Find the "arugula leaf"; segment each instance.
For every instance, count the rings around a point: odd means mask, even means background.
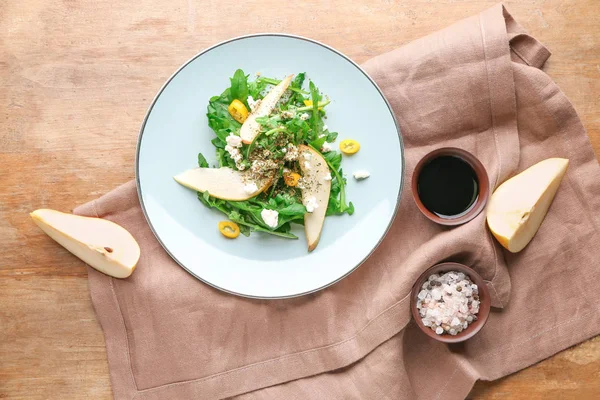
[[[298,89],[301,89],[304,82],[305,76],[305,72],[304,72],[297,74],[293,81],[292,80],[291,86]]]
[[[309,84],[312,103],[312,114],[310,119],[312,123],[312,141],[318,138],[322,132],[322,128],[323,124],[320,113],[319,109],[319,105],[320,95],[318,89],[314,83],[311,80]]]
[[[258,80],[264,83],[272,85],[277,85],[282,81],[276,79],[264,77],[260,77],[256,80]],[[308,95],[309,93],[298,88],[290,85],[289,90],[290,90],[297,93],[305,95]]]
[[[331,151],[324,154],[323,155],[326,161],[330,166],[330,168],[336,170],[340,169],[341,165],[342,158],[342,154],[335,151]]]
[[[224,149],[225,145],[226,145],[221,138],[217,137],[216,137],[212,139],[211,142],[217,149]]]
[[[306,212],[306,210],[305,206],[299,203],[295,203],[287,206],[278,210],[278,211],[280,215],[293,216],[304,216]]]
[[[327,136],[325,135],[320,135],[322,136],[317,138],[311,142],[310,143],[311,146],[318,149],[321,149],[326,141],[327,141]]]
[[[305,77],[305,73],[303,72],[297,75],[291,83],[290,88],[290,90],[294,89],[298,89],[301,90],[304,82]],[[292,105],[296,102],[298,97],[300,97],[301,98],[300,103],[302,103],[303,98],[302,94],[299,93],[295,91],[293,91],[288,103],[286,105],[286,110],[291,105]]]
[[[337,132],[333,132],[327,131],[327,142],[331,143],[335,142],[338,136],[338,134]]]
[[[258,79],[248,83],[248,87],[249,95],[253,97],[254,100],[258,100],[258,99],[263,97],[261,94],[266,88],[268,84],[265,82]]]
[[[218,148],[217,149],[216,154],[217,158],[218,166],[221,167],[227,166],[227,162],[225,158],[226,151],[225,153],[224,149]]]
[[[206,159],[203,155],[202,153],[198,153],[198,164],[200,168],[208,168],[209,166],[209,165]]]
[[[230,78],[231,84],[230,92],[231,100],[237,99],[243,103],[248,108],[247,98],[249,93],[247,79],[247,77],[241,69],[235,70],[234,77]]]

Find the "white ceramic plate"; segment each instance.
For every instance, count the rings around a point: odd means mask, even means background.
[[[316,291],[337,282],[358,267],[377,247],[392,223],[400,200],[404,162],[401,137],[391,108],[374,82],[352,61],[334,49],[309,39],[281,34],[261,34],[236,38],[216,45],[200,53],[181,67],[161,89],[150,107],[139,136],[136,165],[138,192],[143,211],[156,237],[173,259],[194,276],[212,286],[231,293],[255,298],[280,298],[298,296]],[[207,125],[206,108],[209,97],[220,94],[229,84],[229,79],[239,67],[252,76],[259,71],[265,76],[279,78],[291,73],[305,72],[332,101],[327,108],[327,124],[330,130],[339,132],[336,148],[341,140],[351,138],[361,143],[361,149],[356,155],[344,158],[342,165],[348,179],[347,196],[355,206],[355,215],[327,217],[319,246],[309,254],[301,225],[292,231],[301,239],[289,240],[258,233],[232,240],[225,239],[218,231],[217,224],[226,217],[198,202],[196,193],[176,183],[172,177],[181,172],[197,166],[197,153],[202,152],[212,166],[216,160],[214,146],[209,141],[216,136]],[[352,177],[352,171],[364,168],[372,173],[369,179],[357,183]]]

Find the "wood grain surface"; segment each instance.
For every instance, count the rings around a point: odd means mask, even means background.
[[[82,263],[43,234],[31,221],[27,212],[44,207],[66,211],[95,198],[134,177],[134,157],[138,130],[151,100],[166,79],[187,59],[211,44],[241,34],[275,31],[304,35],[325,42],[360,62],[490,7],[496,1],[420,0],[275,1],[247,2],[228,0],[140,0],[131,2],[112,0],[0,0],[0,398],[21,399],[105,399],[112,398],[102,332],[95,318],[87,287],[86,271]],[[505,2],[516,19],[554,52],[545,69],[571,99],[587,129],[596,152],[600,155],[600,0],[529,0]],[[498,382],[476,384],[470,399],[600,399],[600,336]]]

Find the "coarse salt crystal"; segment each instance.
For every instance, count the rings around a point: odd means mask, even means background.
[[[455,335],[468,328],[469,323],[477,319],[475,314],[479,311],[479,301],[473,300],[471,296],[475,285],[471,282],[470,278],[462,273],[452,271],[439,275],[435,274],[430,276],[427,281],[423,283],[421,290],[418,294],[417,305],[423,324],[439,334],[445,333]],[[438,333],[441,328],[442,333]]]

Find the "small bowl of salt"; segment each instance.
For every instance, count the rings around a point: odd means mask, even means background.
[[[417,280],[412,288],[411,299],[411,312],[416,323],[423,332],[435,340],[447,343],[456,343],[464,341],[472,337],[479,332],[486,322],[489,315],[491,302],[488,290],[482,277],[472,269],[462,264],[451,262],[446,262],[434,266],[426,270]]]

